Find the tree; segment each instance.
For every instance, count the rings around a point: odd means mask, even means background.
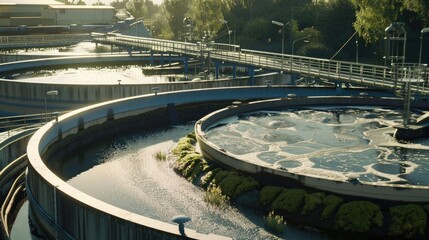
[[[375,1],[371,0],[351,0],[353,4],[356,8],[356,20],[354,26],[359,35],[368,43],[374,43],[382,40],[385,34],[384,29],[389,26],[392,22],[397,20],[400,12],[400,0],[379,0]]]
[[[425,0],[404,0],[403,3],[404,7],[408,10],[417,14],[417,18],[422,22],[421,27],[423,28],[428,26],[429,24],[429,1]]]
[[[183,21],[187,12],[188,12],[189,8],[190,1],[188,0],[182,1],[184,0],[165,0],[163,4],[164,10],[166,12],[165,16],[167,20],[169,28],[170,28],[173,35],[174,39],[177,39],[186,31],[184,26]]]
[[[224,19],[222,12],[222,2],[215,0],[194,0],[192,9],[191,7],[190,15],[194,21],[195,27],[194,26],[196,38],[201,38],[204,36],[208,37],[208,39],[213,39],[216,35],[219,30],[222,26],[223,23],[218,19]]]

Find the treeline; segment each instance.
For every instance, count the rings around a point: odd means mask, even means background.
[[[141,17],[149,21],[148,26],[154,37],[185,41],[200,41],[204,39],[227,43],[236,43],[242,47],[266,51],[281,52],[283,36],[281,31],[284,29],[284,52],[308,56],[339,60],[355,61],[371,63],[383,63],[385,29],[393,22],[404,22],[407,33],[407,41],[406,62],[418,62],[421,30],[429,25],[429,1],[421,0],[379,0],[375,1],[363,0],[216,0],[164,0],[161,5],[156,5],[150,0],[117,0],[111,4],[116,8],[125,8],[137,18]],[[429,34],[423,40],[423,62],[429,62]],[[275,21],[285,24],[284,28],[271,22]]]

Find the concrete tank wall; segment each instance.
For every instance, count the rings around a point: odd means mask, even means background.
[[[122,210],[93,198],[68,185],[54,174],[47,166],[49,159],[48,155],[54,155],[61,151],[67,153],[67,149],[71,150],[74,144],[85,144],[109,133],[119,133],[124,129],[151,122],[169,121],[172,117],[167,108],[175,105],[179,119],[199,118],[199,114],[208,114],[204,111],[212,110],[208,106],[215,102],[224,102],[231,103],[236,100],[245,101],[251,99],[283,98],[292,93],[296,95],[311,95],[317,93],[321,95],[330,95],[335,94],[335,89],[329,88],[299,88],[277,87],[232,87],[228,88],[204,89],[152,94],[115,100],[89,106],[60,116],[58,122],[50,122],[37,131],[30,140],[27,149],[29,161],[27,180],[27,191],[32,211],[38,220],[40,225],[50,232],[51,236],[58,239],[78,238],[99,239],[129,238],[144,239],[179,239],[177,227],[156,221]],[[202,239],[209,239],[218,237],[201,235],[191,230],[186,230],[189,238]],[[350,95],[358,95],[362,89],[350,89],[342,93]],[[54,161],[62,161],[60,157]],[[373,95],[379,94],[376,90]]]
[[[232,79],[201,81],[193,82],[189,81],[183,82],[161,83],[135,84],[120,84],[103,85],[91,84],[79,85],[71,83],[45,84],[34,82],[21,82],[18,80],[10,80],[0,79],[0,114],[7,115],[41,113],[45,111],[45,95],[47,91],[56,90],[59,92],[58,96],[50,96],[46,98],[48,112],[71,110],[96,103],[126,97],[152,93],[154,87],[159,88],[158,92],[163,92],[207,88],[227,87],[238,86],[245,86],[249,85],[249,78]],[[147,61],[151,57],[147,55],[138,56],[106,55],[95,57],[66,57],[24,61],[5,64],[0,65],[0,74],[9,72],[18,71],[39,67],[44,67],[63,66],[72,64],[105,63],[120,62],[124,64]],[[265,81],[270,81],[274,84],[283,80],[275,73],[255,76],[254,85],[265,85]],[[158,56],[155,59],[162,57]]]
[[[354,184],[344,179],[333,180],[320,177],[309,176],[300,174],[290,173],[282,169],[274,168],[271,164],[257,163],[250,162],[236,157],[208,141],[205,136],[205,130],[209,128],[215,122],[224,118],[242,113],[279,108],[306,106],[368,106],[402,107],[404,102],[400,99],[383,98],[341,97],[310,97],[306,98],[287,98],[263,101],[225,108],[212,113],[199,120],[195,126],[195,131],[200,148],[204,156],[223,165],[240,171],[249,173],[257,177],[268,176],[277,176],[276,182],[289,182],[297,183],[303,186],[327,191],[349,196],[380,199],[392,201],[421,202],[429,202],[429,186],[412,186],[397,184],[385,184],[381,183],[367,184]],[[414,106],[423,109],[428,109],[427,102],[414,102]]]

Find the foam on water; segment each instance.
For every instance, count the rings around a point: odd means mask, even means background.
[[[429,169],[429,142],[426,138],[408,143],[399,142],[394,139],[394,125],[402,124],[402,112],[396,109],[379,109],[367,107],[345,108],[317,107],[319,108],[291,109],[287,111],[260,111],[228,118],[222,120],[222,124],[215,123],[205,132],[208,140],[236,157],[244,160],[284,169],[290,172],[335,180],[341,180],[345,181],[351,178],[356,178],[362,182],[370,182],[397,183],[415,185],[429,185],[429,178],[423,173]]]

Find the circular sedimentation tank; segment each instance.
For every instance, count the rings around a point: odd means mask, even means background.
[[[399,101],[395,106],[394,101],[386,99],[374,99],[366,98],[356,99],[331,97],[327,98],[310,97],[298,99],[280,99],[255,102],[243,105],[235,105],[215,112],[201,119],[195,126],[198,141],[205,156],[226,166],[260,177],[269,175],[275,177],[274,183],[282,185],[299,185],[349,196],[395,201],[416,202],[429,202],[429,181],[427,177],[429,153],[429,141],[425,138],[420,138],[412,142],[397,141],[394,136],[398,126],[402,126],[402,110]]]

